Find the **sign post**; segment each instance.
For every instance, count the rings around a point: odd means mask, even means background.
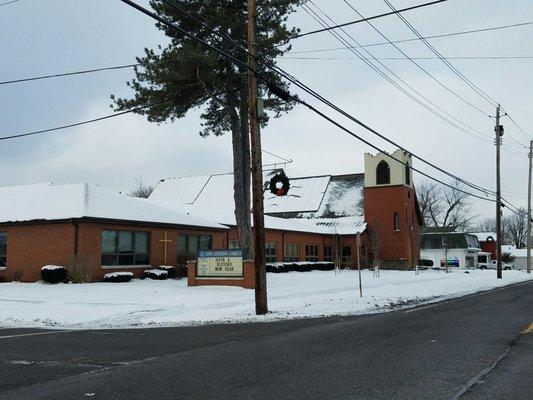
[[[362,282],[361,273],[360,256],[361,236],[361,235],[359,232],[357,235],[357,260],[358,268],[359,288],[360,296],[362,299]]]

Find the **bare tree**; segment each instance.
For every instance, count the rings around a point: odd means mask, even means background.
[[[482,219],[473,227],[474,231],[479,232],[496,232],[496,219],[492,217],[487,217],[489,218],[484,218]]]
[[[368,235],[369,239],[372,258],[373,276],[378,278],[380,274],[379,272],[380,266],[380,259],[379,259],[382,247],[382,240],[380,235],[377,229],[372,229],[368,228]]]
[[[144,183],[142,177],[139,177],[135,178],[136,182],[136,186],[131,192],[130,190],[129,196],[133,197],[144,198],[148,198],[153,191],[154,190],[154,186],[147,184]]]
[[[472,205],[467,194],[461,191],[462,185],[460,182],[456,181],[452,183],[451,187],[440,188],[436,183],[426,181],[418,185],[416,189],[419,202],[422,214],[427,225],[438,227],[455,227],[465,230],[469,228],[473,220],[472,209]]]
[[[527,240],[527,211],[523,208],[519,208],[517,212],[505,218],[504,217],[506,229],[508,236],[509,243],[513,245],[517,248],[524,248],[526,244]]]

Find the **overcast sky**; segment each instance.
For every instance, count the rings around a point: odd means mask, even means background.
[[[137,115],[128,115],[47,135],[0,142],[0,186],[47,182],[65,183],[88,182],[112,189],[126,191],[134,186],[136,176],[152,184],[165,177],[226,172],[232,170],[230,136],[199,138],[200,122],[196,111],[173,124],[153,125]],[[144,48],[165,43],[165,38],[150,19],[117,0],[21,0],[0,8],[0,81],[46,74],[132,63]],[[495,188],[494,146],[490,143],[468,136],[425,110],[359,60],[285,59],[279,65],[352,114],[414,152],[466,179],[490,188]],[[0,137],[75,122],[111,113],[109,94],[130,95],[124,83],[134,75],[130,69],[0,86]],[[272,123],[262,132],[264,149],[295,160],[287,169],[290,176],[359,172],[363,171],[363,153],[372,150],[300,106]],[[429,35],[533,21],[533,0],[450,0],[444,3],[408,12],[403,15],[424,35]],[[526,131],[533,132],[531,117],[532,59],[517,60],[451,60],[452,64],[504,107]],[[481,56],[532,56],[533,26],[522,27],[430,40],[446,57]],[[492,138],[493,121],[454,97],[407,60],[385,60],[381,61],[410,85],[450,114]],[[526,206],[527,176],[527,158],[503,152],[502,157],[502,186],[506,196],[518,206]],[[420,60],[420,64],[452,90],[488,114],[495,115],[493,107],[460,80],[440,60]],[[393,40],[412,38],[413,34],[395,15],[374,21],[375,26]],[[342,0],[314,0],[337,23],[359,18]],[[340,43],[327,32],[294,41],[294,51],[339,47]],[[360,44],[384,41],[367,23],[345,28]],[[390,10],[381,0],[349,0],[365,17]],[[305,32],[321,27],[301,8],[290,20]],[[434,56],[420,41],[398,45],[411,57]],[[389,151],[394,149],[353,124],[328,111],[358,133]],[[355,57],[347,50],[295,55],[291,57]],[[508,134],[524,144],[528,140],[503,117],[506,130],[505,143],[513,143]],[[401,56],[391,45],[368,48],[377,57]],[[475,213],[481,216],[492,216],[492,204],[477,201]],[[396,7],[403,8],[423,1],[392,0]],[[276,161],[272,156],[264,155],[264,163]],[[414,166],[431,171],[415,161]],[[148,5],[148,0],[138,0],[139,4]]]

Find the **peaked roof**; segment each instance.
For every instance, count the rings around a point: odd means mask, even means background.
[[[367,226],[357,208],[361,199],[364,174],[334,176],[327,175],[295,178],[290,179],[291,188],[288,196],[276,197],[266,189],[264,193],[265,223],[266,228],[329,234],[353,234],[363,231]],[[197,215],[229,225],[235,225],[233,190],[233,174],[219,174],[215,175],[170,178],[161,180],[149,197],[150,201],[188,213]],[[271,174],[278,171],[265,171],[263,182],[267,182]]]
[[[82,183],[65,185],[39,184],[20,186],[0,187],[0,223],[37,221],[42,220],[57,220],[86,217],[141,222],[146,222],[203,227],[221,229],[227,229],[226,227],[215,222],[185,214],[170,208],[155,204],[148,200],[135,198],[98,187]]]

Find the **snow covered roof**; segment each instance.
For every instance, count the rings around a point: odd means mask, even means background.
[[[498,235],[494,232],[473,232],[470,234],[477,236],[477,237],[480,242],[484,242],[489,240],[489,238],[492,238],[492,240],[496,240],[497,236]]]
[[[0,223],[33,221],[38,220],[57,220],[87,217],[128,221],[147,222],[204,227],[222,229],[227,229],[222,225],[202,218],[198,218],[154,203],[145,199],[135,198],[98,187],[82,183],[65,185],[39,184],[20,186],[0,187]]]
[[[509,253],[512,255],[510,256],[527,258],[527,249],[525,248],[521,249],[517,249],[514,245],[502,245],[502,253]]]
[[[305,177],[290,179],[291,188],[288,196],[278,197],[271,195],[269,191],[265,191],[264,199],[265,211],[265,224],[266,228],[328,234],[355,234],[363,231],[366,227],[362,213],[357,210],[358,205],[361,200],[364,177],[363,173],[350,175]],[[148,199],[152,202],[184,212],[201,216],[228,225],[235,225],[233,190],[233,174],[220,174],[191,177],[178,177],[161,180]],[[265,171],[264,180],[266,183],[273,171]]]

